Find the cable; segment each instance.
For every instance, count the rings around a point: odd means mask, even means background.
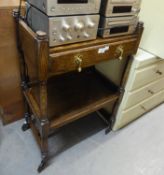
[[[28,17],[31,7],[33,6],[30,6],[27,10],[26,12],[25,19],[26,22],[29,27],[28,19]]]
[[[21,77],[23,84],[24,84],[29,81],[28,70],[27,64],[26,64],[23,50],[21,46],[20,39],[19,23],[20,18],[21,19],[25,19],[21,16],[22,6],[22,0],[19,1],[18,14],[16,20],[16,30],[17,46],[18,51],[19,49],[21,64],[22,64],[21,71]]]
[[[19,17],[21,13],[22,1],[23,0],[20,0],[19,3],[18,13],[19,12],[20,12],[19,15]]]

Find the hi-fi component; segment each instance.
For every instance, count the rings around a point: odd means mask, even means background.
[[[104,38],[112,36],[117,36],[131,34],[134,32],[138,23],[138,17],[136,16],[130,16],[126,17],[122,17],[112,18],[101,17],[100,21],[99,30],[98,34],[102,37]]]
[[[134,15],[138,14],[140,10],[141,0],[102,0],[100,13],[106,17],[124,16],[127,16]]]
[[[27,20],[28,24],[34,31],[41,30],[47,33],[49,37],[49,45],[52,46],[64,45],[65,44],[74,43],[83,41],[96,39],[100,15],[85,15],[75,16],[55,17],[49,17],[37,9],[33,7],[29,7],[31,8],[28,8],[28,13]]]
[[[72,15],[89,14],[97,14],[99,13],[101,0],[27,0],[28,2],[49,16],[56,16],[63,15],[61,16],[68,15]]]

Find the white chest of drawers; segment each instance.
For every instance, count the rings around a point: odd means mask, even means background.
[[[136,119],[152,109],[158,105],[164,102],[164,60],[160,59],[153,55],[140,49],[139,50],[137,54],[134,58],[131,65],[127,80],[125,87],[125,91],[121,102],[116,113],[115,119],[112,130],[117,130],[125,126]],[[98,66],[97,65],[97,69],[103,73],[106,76],[113,81],[116,82],[119,77],[118,75],[111,74],[109,70],[111,70],[111,69],[110,65],[114,65],[109,63],[105,63]],[[116,63],[117,65],[118,70],[121,70],[121,64],[123,63]],[[109,110],[108,108],[107,106],[107,110]]]
[[[126,81],[125,92],[122,101],[118,109],[116,116],[115,122],[113,126],[113,130],[117,130],[123,127],[134,120],[141,116],[155,107],[160,104],[164,102],[164,60],[157,58],[157,57],[142,50],[139,50],[132,63],[129,74],[127,82]]]

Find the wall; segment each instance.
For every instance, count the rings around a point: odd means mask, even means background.
[[[140,15],[140,20],[142,20],[143,21],[145,25],[145,29],[140,46],[142,48],[147,51],[156,55],[164,59],[164,1],[162,0],[142,0],[141,10]]]

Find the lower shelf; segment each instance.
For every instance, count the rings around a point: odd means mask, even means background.
[[[110,103],[116,101],[119,96],[119,94],[116,87],[112,84],[95,70],[93,69],[87,69],[80,73],[71,73],[63,75],[58,76],[53,78],[48,81],[48,117],[50,121],[51,128],[58,128],[66,124],[85,116],[90,113],[98,110]]]
[[[67,124],[83,117],[104,107],[109,104],[114,102],[118,99],[119,95],[118,88],[114,85],[97,71],[92,68],[83,70],[81,73],[74,72],[56,76],[48,80],[47,84],[48,102],[48,112],[47,116],[50,122],[50,128],[55,129],[63,126]],[[34,114],[40,118],[41,112],[39,108],[38,101],[36,97],[39,91],[32,91],[32,88],[24,93],[27,100]]]

